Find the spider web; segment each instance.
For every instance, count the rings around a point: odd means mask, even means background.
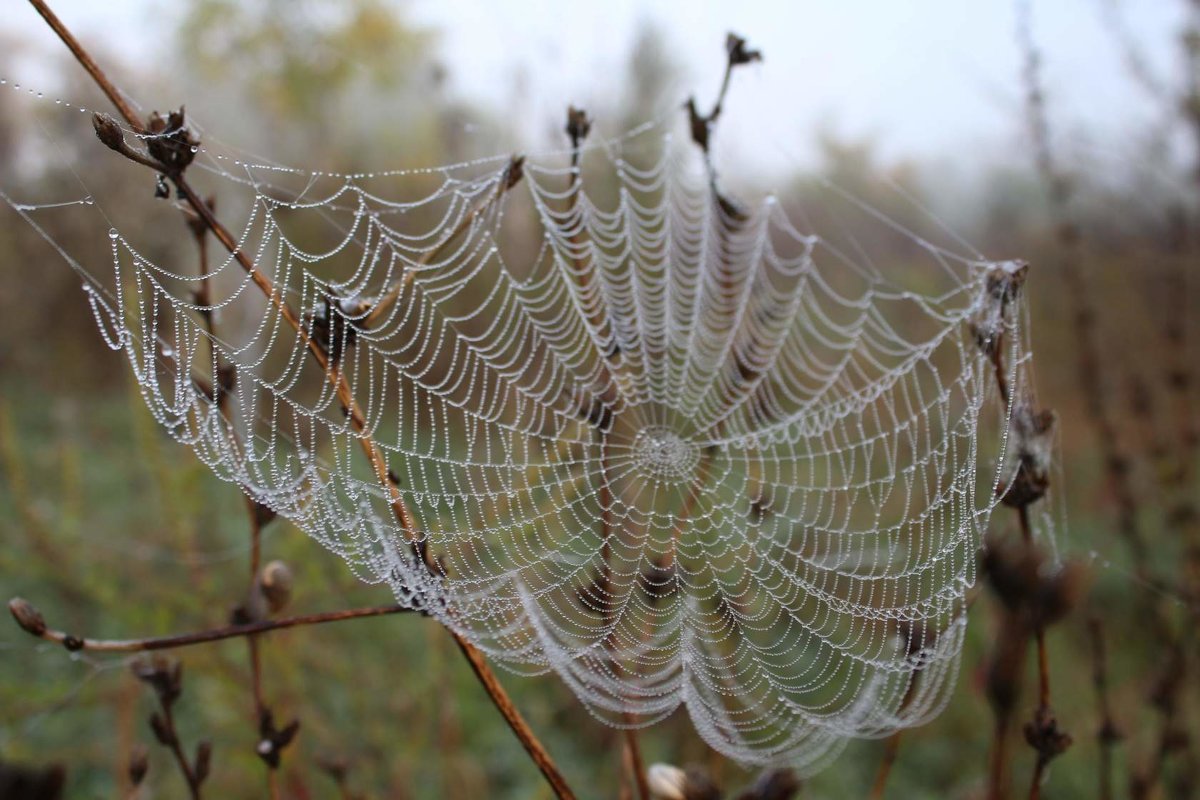
[[[1006,397],[1022,397],[1029,358],[1017,265],[957,253],[918,236],[831,186],[808,209],[768,195],[744,206],[719,193],[709,164],[662,121],[584,148],[516,161],[502,158],[423,170],[337,175],[201,152],[192,169],[205,169],[240,224],[238,246],[302,319],[299,334],[233,259],[222,254],[202,273],[181,257],[142,252],[137,224],[111,228],[112,279],[83,285],[108,347],[125,354],[154,418],[220,476],[290,520],[349,564],[363,580],[388,585],[399,602],[429,613],[517,673],[558,675],[597,718],[616,726],[650,725],[684,706],[707,743],[735,760],[815,769],[849,737],[875,737],[930,720],[946,703],[956,675],[978,547],[1004,477],[1015,468],[1004,451],[1012,405],[1000,401],[990,351],[1004,349]],[[360,450],[365,436],[379,447],[393,486],[383,486]],[[359,431],[329,373],[343,378],[363,417]],[[847,215],[876,232],[869,242],[840,233]],[[14,205],[32,223],[63,205]],[[327,369],[310,357],[308,338],[329,356]],[[409,513],[394,514],[394,490]],[[221,321],[213,336],[204,315]]]

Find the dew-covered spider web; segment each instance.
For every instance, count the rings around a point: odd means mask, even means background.
[[[212,192],[253,273],[209,239],[210,261],[201,269],[192,250],[143,246],[146,227],[179,212],[146,194],[128,223],[117,219],[133,200],[120,198],[14,206],[39,228],[48,214],[104,214],[95,252],[86,293],[104,341],[127,357],[148,407],[166,430],[206,464],[344,559],[363,580],[389,585],[398,601],[429,613],[515,672],[558,675],[597,718],[616,726],[647,726],[684,706],[704,741],[739,761],[814,769],[849,737],[875,737],[929,720],[945,705],[955,679],[982,532],[1012,465],[1003,450],[1015,400],[1021,397],[1029,360],[1019,267],[918,235],[831,186],[738,202],[720,193],[703,154],[669,121],[567,151],[409,171],[337,175],[224,157],[202,147],[189,171]]]

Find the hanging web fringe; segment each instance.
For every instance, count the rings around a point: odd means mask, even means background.
[[[101,332],[129,360],[148,406],[161,424],[222,477],[292,521],[369,581],[387,584],[401,603],[425,610],[516,672],[557,674],[598,718],[619,727],[651,724],[684,705],[708,744],[743,763],[781,763],[812,771],[848,737],[878,737],[928,720],[946,704],[957,670],[977,549],[1010,462],[1003,452],[1012,409],[997,393],[991,349],[1005,349],[1007,397],[1019,397],[1029,358],[1014,266],[953,255],[831,189],[826,202],[867,221],[878,237],[843,242],[771,196],[743,208],[717,195],[701,156],[656,125],[586,151],[579,169],[560,153],[529,160],[514,187],[513,164],[489,161],[412,173],[336,176],[209,160],[223,208],[241,216],[240,247],[294,309],[364,412],[365,432],[356,432],[330,380],[294,330],[230,257],[213,262],[208,305],[192,263],[163,264],[138,251],[131,232],[111,231],[112,290],[87,289]],[[359,447],[364,434],[377,444],[410,516],[404,527]],[[217,339],[201,323],[202,310],[218,316]],[[227,419],[214,400],[222,391],[230,401]]]

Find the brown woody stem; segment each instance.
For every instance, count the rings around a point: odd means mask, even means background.
[[[388,605],[327,612],[239,625],[230,625],[191,633],[138,639],[96,639],[81,637],[46,627],[36,630],[18,620],[22,627],[33,635],[45,640],[61,644],[70,651],[115,652],[136,652],[172,649],[264,633],[276,630],[414,611],[406,606]],[[10,610],[18,600],[10,602]]]

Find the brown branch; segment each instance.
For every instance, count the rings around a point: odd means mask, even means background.
[[[494,672],[488,667],[483,654],[456,631],[447,629],[456,642],[495,705],[516,735],[532,760],[541,771],[546,780],[560,800],[574,800],[574,794],[561,775],[552,759],[536,737],[500,684]]]
[[[49,628],[38,610],[20,597],[9,600],[9,609],[19,626],[27,632],[42,639],[63,645],[68,651],[117,652],[136,652],[172,649],[290,628],[402,613],[413,613],[414,609],[397,605],[368,607],[296,616],[282,619],[231,625],[190,633],[138,639],[124,639],[110,640],[86,638]]]
[[[327,352],[310,337],[301,321],[272,283],[241,250],[234,238],[185,179],[181,169],[163,169],[191,208],[235,259],[294,331],[335,386],[338,397],[359,437],[360,444],[379,482],[389,493],[392,508],[400,528],[411,535],[416,530],[381,451],[366,431],[365,419],[341,370],[331,369]],[[483,686],[558,796],[564,798],[574,797],[553,761],[517,711],[478,649],[456,632],[448,628]],[[43,0],[29,0],[35,7],[136,131],[144,130],[128,104],[71,33],[46,6]],[[414,547],[425,557],[424,550],[414,541]],[[515,178],[511,173],[505,183],[510,183]]]
[[[144,130],[134,111],[121,93],[58,18],[49,8],[43,0],[30,0],[31,4],[70,50],[76,59],[134,130],[140,133]]]

